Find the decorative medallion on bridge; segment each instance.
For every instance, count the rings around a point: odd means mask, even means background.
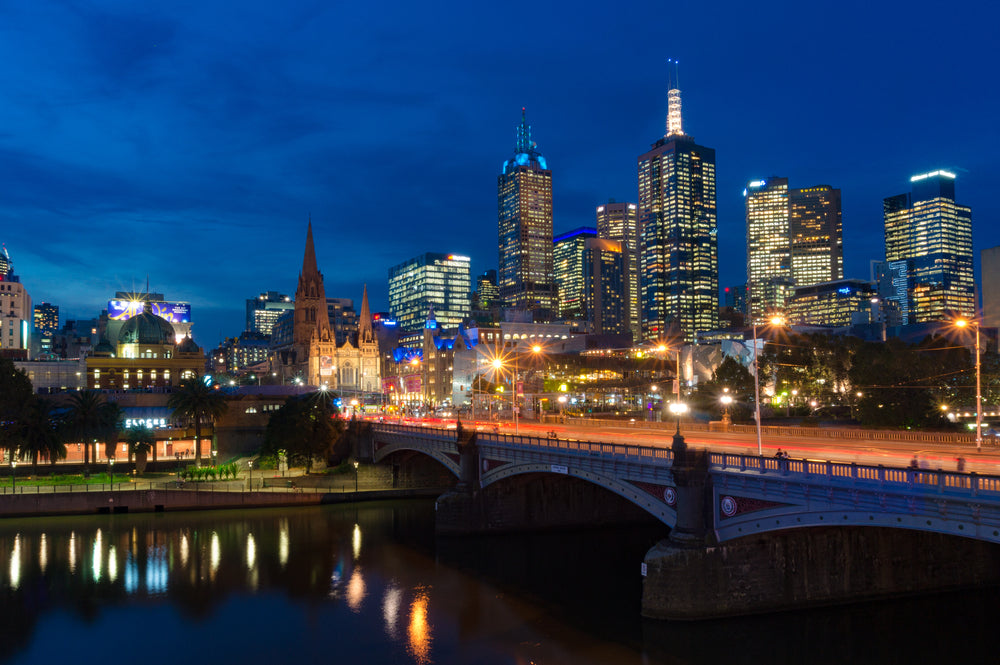
[[[676,506],[676,490],[673,486],[637,481],[628,481],[632,485],[655,498],[659,501],[662,501],[672,508]]]
[[[720,499],[719,507],[722,519],[731,518],[738,515],[773,508],[792,505],[785,503],[769,501],[747,497],[737,497],[729,495],[722,495]]]

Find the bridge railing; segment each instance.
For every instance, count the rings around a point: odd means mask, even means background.
[[[902,485],[933,491],[958,491],[975,495],[982,493],[1000,493],[1000,476],[982,475],[975,472],[965,472],[903,468],[808,459],[782,459],[732,453],[719,453],[709,452],[710,470],[722,471],[755,472],[762,475],[799,476],[804,479],[816,476],[826,478],[833,484],[838,482],[869,481]]]
[[[543,448],[573,453],[655,460],[668,464],[672,461],[672,451],[668,448],[627,444],[593,442],[568,439],[549,438],[488,433],[479,433],[477,439],[480,443],[510,447],[533,448]]]

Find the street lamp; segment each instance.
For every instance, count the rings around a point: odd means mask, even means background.
[[[17,461],[13,459],[11,460],[12,478],[12,494],[16,494],[16,471]]]
[[[253,459],[248,460],[248,466],[249,480],[248,478],[249,485],[249,489],[251,492],[253,488],[252,477],[252,473]]]
[[[559,411],[560,416],[564,415],[563,414],[563,409],[565,404],[568,398],[564,395],[560,395],[557,400],[558,401],[560,406]]]
[[[115,458],[109,458],[109,471],[110,487],[113,492],[114,486],[114,468]]]
[[[358,476],[359,462],[355,460],[353,463],[353,465],[355,472],[355,493],[359,492],[358,491]]]
[[[727,428],[730,423],[729,406],[733,402],[733,397],[728,393],[729,389],[724,387],[724,393],[721,397],[720,400],[723,405],[724,409],[722,421]]]
[[[688,406],[686,404],[679,402],[672,402],[669,407],[670,411],[675,415],[677,424],[676,434],[680,436],[680,421],[682,414],[688,411]]]
[[[762,456],[762,443],[761,426],[760,403],[759,374],[759,354],[757,346],[757,324],[755,319],[753,326],[754,367],[755,405],[756,431],[758,447],[758,455]],[[771,324],[777,326],[782,325],[783,321],[781,317],[775,316],[770,321]]]
[[[980,334],[980,327],[978,322],[962,318],[955,321],[954,325],[960,328],[964,328],[970,326],[975,329],[975,359],[976,381],[976,441],[977,451],[981,451],[982,443],[981,417],[982,407],[981,384]]]

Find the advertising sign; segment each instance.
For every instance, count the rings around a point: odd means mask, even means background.
[[[420,393],[422,390],[422,384],[421,375],[417,374],[414,374],[403,377],[405,393]]]
[[[172,323],[191,323],[190,303],[150,302],[152,313]],[[108,302],[108,315],[110,320],[124,321],[142,312],[146,303],[139,301],[113,300]]]
[[[334,367],[333,365],[332,356],[324,355],[319,357],[320,371],[320,375],[325,377],[333,374]]]

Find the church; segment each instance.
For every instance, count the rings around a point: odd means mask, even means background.
[[[285,384],[300,380],[305,384],[329,389],[342,395],[350,393],[359,394],[381,392],[379,346],[373,328],[366,286],[364,290],[356,335],[350,335],[339,345],[330,323],[322,273],[318,269],[310,220],[307,230],[304,256],[295,296],[290,337],[274,347],[272,353],[272,371],[277,373]]]

